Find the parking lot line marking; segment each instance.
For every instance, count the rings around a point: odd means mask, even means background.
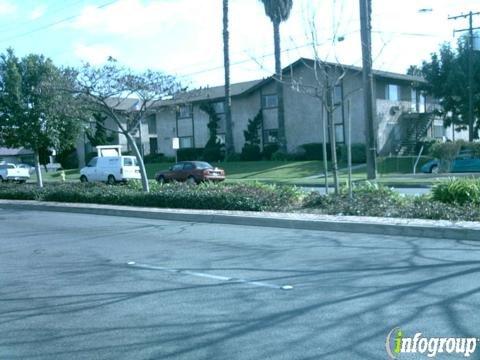
[[[244,279],[216,275],[186,270],[177,269],[159,266],[144,264],[137,263],[133,261],[127,263],[128,266],[142,269],[153,270],[158,270],[173,273],[192,276],[205,278],[222,281],[234,283],[241,283],[261,287],[271,288],[273,289],[290,290],[294,287],[290,285],[285,285],[281,286],[274,284],[267,283],[258,281],[252,281]]]

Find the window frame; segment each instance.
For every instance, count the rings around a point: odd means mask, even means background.
[[[178,118],[181,119],[185,119],[192,118],[193,114],[193,109],[192,104],[183,104],[178,106],[177,115]],[[188,114],[182,111],[182,109],[188,109]]]
[[[179,137],[179,141],[180,149],[191,148],[193,148],[193,136],[182,136],[184,137]],[[184,141],[186,139],[190,139],[190,146],[182,146],[182,140]]]
[[[262,94],[262,101],[261,99],[262,105],[262,109],[273,109],[278,108],[278,95],[275,93],[271,93],[273,94]],[[276,105],[272,106],[271,105],[267,106],[267,102],[266,99],[272,97],[274,97],[276,100]]]
[[[390,83],[386,85],[386,92],[385,94],[386,100],[393,101],[400,101],[401,97],[401,90],[400,85]],[[396,90],[395,95],[396,93],[396,97],[394,100],[390,95],[392,94],[390,90],[391,89],[392,89],[395,88]]]
[[[150,114],[147,118],[147,124],[148,134],[151,135],[157,135],[157,121],[156,114]],[[152,126],[153,124],[153,130],[152,128],[151,124]],[[153,123],[152,125],[152,121],[153,119]]]
[[[214,101],[216,102],[212,102],[212,106],[214,110],[217,115],[226,113],[225,112],[225,102],[223,101]],[[218,111],[217,107],[216,106],[218,105],[221,104],[221,111]]]

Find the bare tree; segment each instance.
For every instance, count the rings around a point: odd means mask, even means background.
[[[115,59],[109,58],[106,64],[100,67],[94,67],[86,63],[78,72],[74,89],[77,96],[78,101],[88,104],[92,112],[102,113],[113,121],[117,127],[108,130],[123,134],[137,159],[140,168],[143,190],[149,193],[149,185],[143,159],[133,136],[138,130],[145,115],[154,109],[162,98],[172,94],[181,88],[175,78],[166,74],[149,70],[139,74],[119,65]],[[132,99],[136,99],[134,107],[130,105]]]

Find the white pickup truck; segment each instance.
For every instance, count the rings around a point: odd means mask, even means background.
[[[8,163],[4,164],[0,164],[0,182],[9,181],[17,181],[23,183],[27,181],[30,177],[29,170],[26,168],[21,168],[12,163]]]

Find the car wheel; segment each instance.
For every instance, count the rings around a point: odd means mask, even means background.
[[[186,183],[190,185],[196,185],[197,182],[196,181],[194,177],[193,176],[189,176],[187,179]]]
[[[107,179],[107,184],[112,185],[114,185],[116,182],[115,177],[113,175],[109,175]]]
[[[157,181],[159,184],[163,184],[166,183],[165,178],[164,176],[159,176],[158,178],[157,176]]]
[[[84,175],[83,174],[80,178],[80,180],[83,184],[84,183],[88,182],[88,180],[86,176]]]
[[[433,165],[430,169],[430,173],[434,174],[438,174],[439,170],[438,165]]]

